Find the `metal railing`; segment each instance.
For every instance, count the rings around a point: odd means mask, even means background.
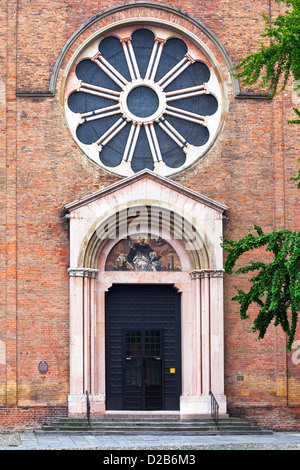
[[[90,427],[90,401],[88,391],[86,391],[87,405],[87,417],[88,427]]]
[[[211,415],[214,421],[217,428],[219,428],[219,405],[215,397],[211,391],[209,393],[211,397]]]

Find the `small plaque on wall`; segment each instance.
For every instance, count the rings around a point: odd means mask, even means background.
[[[39,366],[38,364],[38,369],[41,374],[46,374],[48,371],[48,365],[46,361],[40,361]]]

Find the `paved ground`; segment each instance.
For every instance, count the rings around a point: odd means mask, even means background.
[[[300,433],[291,433],[275,432],[274,434],[262,436],[258,435],[243,435],[233,436],[229,435],[217,436],[179,436],[175,435],[151,436],[142,435],[132,436],[106,436],[82,435],[78,436],[62,435],[58,434],[52,435],[37,436],[31,432],[27,433],[0,435],[0,450],[105,450],[110,449],[121,450],[157,450],[192,449],[197,450],[216,449],[220,450],[224,449],[229,450],[254,450],[258,449],[269,450],[276,450],[280,449],[291,450],[300,450]]]

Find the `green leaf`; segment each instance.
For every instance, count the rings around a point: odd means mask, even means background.
[[[260,226],[255,225],[256,235],[250,232],[238,241],[224,239],[222,246],[228,253],[225,263],[225,273],[231,275],[236,262],[243,254],[261,247],[273,254],[273,258],[270,262],[252,261],[247,265],[236,270],[235,274],[256,273],[249,281],[251,286],[247,293],[241,289],[237,289],[237,294],[232,299],[240,304],[240,315],[241,319],[249,318],[249,309],[252,303],[259,306],[259,312],[253,323],[253,331],[258,333],[260,339],[264,337],[269,326],[273,321],[275,326],[280,326],[287,335],[287,348],[290,349],[294,339],[300,308],[300,233],[287,230],[280,230],[269,233],[265,233]]]

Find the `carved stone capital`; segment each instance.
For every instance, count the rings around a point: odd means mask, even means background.
[[[81,277],[96,278],[98,271],[99,270],[90,268],[86,268],[80,267],[82,268],[69,268],[68,271],[69,277]]]
[[[218,269],[205,269],[201,270],[196,270],[191,272],[190,274],[192,279],[212,278],[222,278],[224,273],[224,270]]]

